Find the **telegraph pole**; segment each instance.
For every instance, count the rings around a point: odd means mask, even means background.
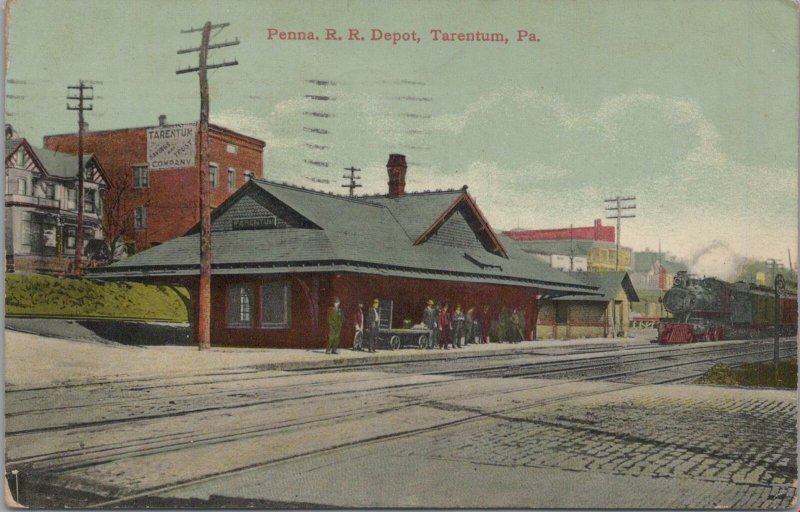
[[[780,322],[779,318],[780,310],[780,297],[781,293],[785,287],[785,281],[782,275],[776,273],[778,261],[774,259],[769,259],[765,262],[771,267],[771,275],[772,279],[774,296],[773,313],[774,340],[773,353],[773,361],[775,368],[776,381],[777,382],[779,357],[779,344],[780,332],[779,334]]]
[[[635,214],[625,215],[623,214],[623,210],[631,210],[636,208],[636,204],[631,202],[636,200],[635,196],[630,196],[626,197],[616,196],[615,198],[607,199],[604,202],[613,206],[606,206],[605,209],[610,211],[614,211],[615,215],[607,215],[605,219],[614,219],[617,221],[616,226],[616,256],[615,271],[619,271],[619,255],[621,232],[621,220],[624,218],[636,218]]]
[[[350,175],[343,175],[343,178],[348,179],[350,183],[341,185],[344,188],[349,188],[349,196],[352,197],[354,196],[354,189],[363,186],[355,182],[361,178],[354,173],[362,171],[361,170],[352,166],[350,167],[343,170],[350,171]]]
[[[209,21],[201,28],[194,28],[180,31],[184,34],[202,32],[201,46],[195,48],[181,49],[176,53],[180,54],[199,52],[198,66],[176,70],[176,74],[198,72],[200,92],[199,149],[199,166],[200,188],[199,192],[200,220],[200,271],[196,311],[197,333],[198,348],[202,350],[210,348],[210,322],[211,300],[210,293],[212,252],[209,160],[208,148],[209,98],[207,70],[215,68],[237,65],[238,61],[227,61],[215,64],[208,64],[208,50],[240,44],[238,40],[209,45],[211,29],[228,27],[229,23],[213,24]]]
[[[68,94],[67,99],[79,102],[76,106],[71,105],[67,102],[67,110],[73,110],[78,111],[78,121],[79,125],[78,140],[78,162],[77,185],[78,189],[77,200],[77,213],[76,244],[74,260],[74,274],[78,277],[81,273],[81,263],[83,248],[84,228],[83,230],[84,218],[84,150],[83,145],[85,128],[84,115],[84,111],[91,111],[94,106],[85,104],[86,101],[93,100],[93,86],[87,85],[84,80],[80,80],[78,86],[68,86]],[[73,90],[77,90],[77,96],[71,95]],[[88,97],[85,92],[89,93]]]
[[[574,269],[574,243],[573,228],[573,224],[571,224],[570,227],[570,253],[569,257],[570,263],[570,271],[571,273]]]

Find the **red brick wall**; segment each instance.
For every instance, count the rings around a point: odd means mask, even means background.
[[[355,274],[324,274],[316,276],[318,293],[314,294],[313,274],[297,274],[277,276],[217,276],[212,279],[212,345],[233,346],[299,348],[320,348],[326,345],[327,330],[326,315],[334,296],[338,296],[346,316],[341,339],[343,347],[352,347],[354,318],[358,300],[363,300],[365,312],[374,298],[394,300],[393,327],[401,327],[406,317],[414,323],[421,322],[426,300],[447,301],[453,310],[456,304],[461,304],[464,311],[474,306],[489,305],[494,318],[502,307],[524,310],[526,321],[525,335],[528,339],[536,324],[536,289],[522,287],[372,276]],[[290,285],[291,314],[289,327],[285,329],[227,328],[227,287],[233,284],[242,283],[260,284],[274,281],[288,281]],[[312,299],[318,297],[317,326],[314,330],[311,302],[306,296],[306,290]],[[259,318],[260,301],[256,298],[253,318]]]
[[[136,241],[137,250],[143,250],[155,243],[163,242],[183,234],[199,221],[199,179],[196,167],[150,172],[149,188],[143,189],[133,189],[133,169],[134,165],[146,165],[147,153],[146,127],[120,130],[89,132],[85,135],[85,151],[97,155],[110,180],[109,187],[124,187],[125,191],[122,210],[132,217],[134,209],[139,206],[147,207],[147,227],[143,230],[132,230],[126,238]],[[212,191],[212,206],[216,206],[228,197],[227,168],[235,167],[237,188],[245,183],[244,170],[251,170],[255,177],[263,177],[263,143],[213,126],[210,130],[210,161],[219,164],[219,186]],[[45,148],[72,153],[77,153],[77,134],[45,136],[44,142]],[[233,143],[239,148],[236,154],[228,153],[226,149],[228,143]]]

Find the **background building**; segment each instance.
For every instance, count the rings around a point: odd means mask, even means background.
[[[86,131],[84,145],[86,151],[94,153],[103,161],[109,179],[105,214],[106,238],[113,246],[125,241],[134,244],[136,250],[145,249],[181,235],[199,221],[199,174],[196,166],[167,170],[150,170],[147,159],[147,130],[154,127],[140,127],[102,131]],[[264,142],[214,124],[209,126],[209,146],[212,195],[211,200],[212,208],[220,204],[251,177],[262,177]],[[44,136],[44,147],[60,152],[76,153],[78,141],[77,133]],[[166,127],[166,115],[159,117],[159,127]]]
[[[517,229],[505,232],[508,237],[515,241],[518,247],[524,251],[533,254],[550,263],[553,267],[569,271],[587,271],[592,272],[617,271],[627,271],[631,269],[632,249],[621,246],[618,262],[615,238],[615,228],[611,226],[603,226],[601,219],[596,219],[593,226],[533,230]]]
[[[24,271],[51,273],[65,273],[73,262],[77,241],[78,160],[76,156],[31,146],[25,138],[5,140],[5,229],[6,271]],[[95,155],[85,154],[84,159],[84,257],[90,261],[93,241],[103,241],[102,206],[103,191],[106,187],[106,176]]]
[[[688,266],[663,253],[654,251],[636,251],[634,255],[633,270],[630,275],[632,281],[639,294],[640,301],[632,306],[634,320],[634,324],[648,326],[652,324],[653,319],[669,316],[662,306],[661,301],[665,292],[673,286],[673,281],[676,274],[681,271],[688,271]]]

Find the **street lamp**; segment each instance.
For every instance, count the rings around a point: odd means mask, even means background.
[[[774,280],[774,335],[775,337],[773,357],[774,361],[776,376],[776,384],[777,382],[777,377],[779,358],[779,340],[780,334],[779,329],[780,325],[779,321],[780,305],[780,297],[781,293],[785,288],[785,280],[781,274],[776,274]]]
[[[15,469],[11,471],[11,472],[15,479],[15,501],[20,504],[19,498],[18,477],[19,471]]]

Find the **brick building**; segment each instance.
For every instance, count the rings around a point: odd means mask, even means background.
[[[262,180],[252,180],[221,205],[212,215],[214,257],[211,284],[211,342],[216,345],[291,347],[324,347],[327,330],[324,314],[337,295],[347,316],[342,338],[346,347],[353,338],[353,317],[359,300],[368,308],[374,297],[393,306],[393,327],[420,322],[427,298],[468,308],[488,305],[495,318],[504,308],[521,310],[525,317],[524,338],[534,339],[540,294],[552,297],[570,293],[591,296],[598,288],[552,268],[519,250],[507,237],[495,233],[466,190],[406,193],[405,188],[406,163],[402,155],[391,155],[388,165],[389,194],[376,196],[345,197]],[[169,282],[188,286],[194,299],[199,268],[197,227],[187,234],[97,271],[97,278]]]
[[[620,246],[619,265],[617,269],[615,228],[611,226],[603,226],[601,219],[596,219],[592,226],[534,230],[516,229],[504,233],[524,251],[533,254],[549,263],[555,268],[570,271],[587,271],[592,272],[615,271],[627,271],[631,269],[632,249]]]
[[[105,204],[106,239],[114,245],[122,241],[134,245],[137,252],[182,235],[199,221],[199,174],[196,166],[167,170],[150,170],[147,160],[147,130],[153,126],[99,131],[87,131],[84,140],[85,151],[95,154],[103,162],[109,181]],[[209,128],[209,154],[212,191],[212,207],[219,205],[250,178],[263,176],[263,154],[265,142],[213,124]],[[45,147],[58,152],[77,153],[77,133],[44,136]],[[158,126],[166,127],[166,116],[160,116]]]

